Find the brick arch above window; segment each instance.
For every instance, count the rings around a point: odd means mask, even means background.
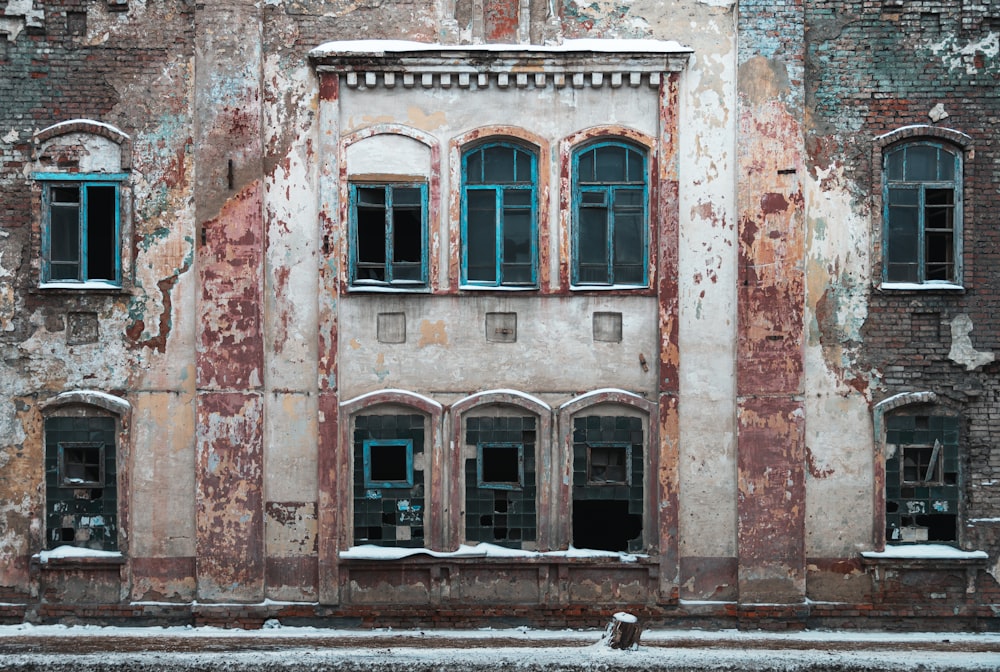
[[[54,138],[75,133],[96,136],[106,139],[119,146],[120,158],[119,170],[130,170],[132,161],[131,137],[119,128],[107,123],[89,119],[74,119],[56,123],[41,130],[34,134],[32,138],[34,153],[33,159],[37,161],[40,153],[47,143]]]
[[[948,128],[928,125],[911,125],[890,131],[875,138],[875,144],[879,152],[885,148],[902,141],[923,138],[932,138],[947,141],[967,152],[973,150],[973,139],[968,135],[960,131]]]

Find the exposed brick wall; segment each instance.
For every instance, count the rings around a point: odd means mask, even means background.
[[[978,351],[1000,351],[1000,233],[995,214],[1000,206],[1000,151],[995,130],[1000,114],[997,86],[1000,66],[980,49],[958,50],[978,42],[1000,27],[997,17],[966,2],[848,2],[823,0],[806,5],[808,57],[807,97],[814,114],[806,135],[813,169],[842,164],[859,212],[869,212],[875,237],[882,220],[878,208],[881,188],[875,137],[912,124],[931,124],[968,134],[974,150],[965,156],[964,208],[964,292],[871,291],[859,370],[876,370],[874,402],[900,392],[931,391],[963,414],[964,520],[992,517],[1000,506],[1000,406],[1000,365],[992,363],[972,371],[949,359],[952,320],[961,313],[973,320],[972,344]],[[996,552],[1000,547],[997,524],[973,522],[966,526],[963,546]],[[940,102],[949,116],[934,124],[927,114]],[[881,272],[880,259],[873,255],[871,280],[874,285]]]

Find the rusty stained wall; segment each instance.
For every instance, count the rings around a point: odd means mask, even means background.
[[[42,482],[42,419],[38,404],[64,390],[95,389],[121,395],[144,407],[164,408],[185,384],[191,391],[190,357],[162,358],[169,344],[184,350],[184,319],[178,308],[190,303],[179,289],[193,257],[193,214],[190,207],[191,78],[192,50],[186,33],[191,11],[181,3],[163,3],[155,6],[135,5],[118,14],[99,4],[83,6],[70,20],[64,7],[47,7],[37,12],[44,21],[26,23],[5,35],[3,79],[18,82],[16,94],[5,98],[0,114],[3,139],[0,199],[11,209],[0,228],[0,397],[10,402],[0,406],[0,487],[4,520],[0,537],[0,592],[26,593],[28,557],[42,548],[44,497]],[[132,156],[127,189],[132,216],[132,243],[123,255],[131,261],[131,291],[123,293],[31,292],[38,281],[35,244],[30,238],[38,191],[27,188],[31,170],[73,169],[66,164],[32,163],[31,135],[55,123],[75,117],[111,124],[129,134],[124,150]],[[167,460],[158,472],[160,495],[175,494],[180,505],[146,509],[143,486],[120,501],[144,526],[176,528],[156,544],[161,555],[193,555],[184,540],[193,493],[190,463]],[[147,441],[133,454],[123,445],[120,455],[145,467],[162,452],[193,451],[189,436],[170,445]],[[86,138],[76,144],[80,169],[87,169],[96,144]],[[146,553],[151,545],[140,542],[129,549],[133,555]],[[140,411],[134,429],[141,435],[147,415]],[[122,48],[131,50],[129,58],[121,58]],[[164,427],[159,418],[154,435]],[[159,26],[153,35],[146,26]]]

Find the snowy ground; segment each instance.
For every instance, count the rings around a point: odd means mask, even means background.
[[[219,670],[237,672],[299,672],[327,670],[350,672],[496,672],[498,668],[512,672],[600,671],[679,672],[702,670],[808,671],[1000,670],[1000,634],[932,633],[883,633],[814,631],[784,634],[732,631],[651,630],[643,633],[638,650],[616,652],[599,643],[602,632],[571,630],[549,631],[528,629],[456,631],[333,630],[279,626],[257,631],[225,630],[214,628],[115,628],[17,625],[0,627],[0,669],[4,672],[84,670],[98,672]]]

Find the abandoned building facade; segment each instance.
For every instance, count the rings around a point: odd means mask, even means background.
[[[980,0],[653,1],[389,0],[0,0],[0,621],[184,622],[253,626],[266,621],[380,625],[596,625],[623,608],[658,623],[788,627],[819,625],[990,629],[1000,627],[1000,267],[1000,90],[1000,7]]]

